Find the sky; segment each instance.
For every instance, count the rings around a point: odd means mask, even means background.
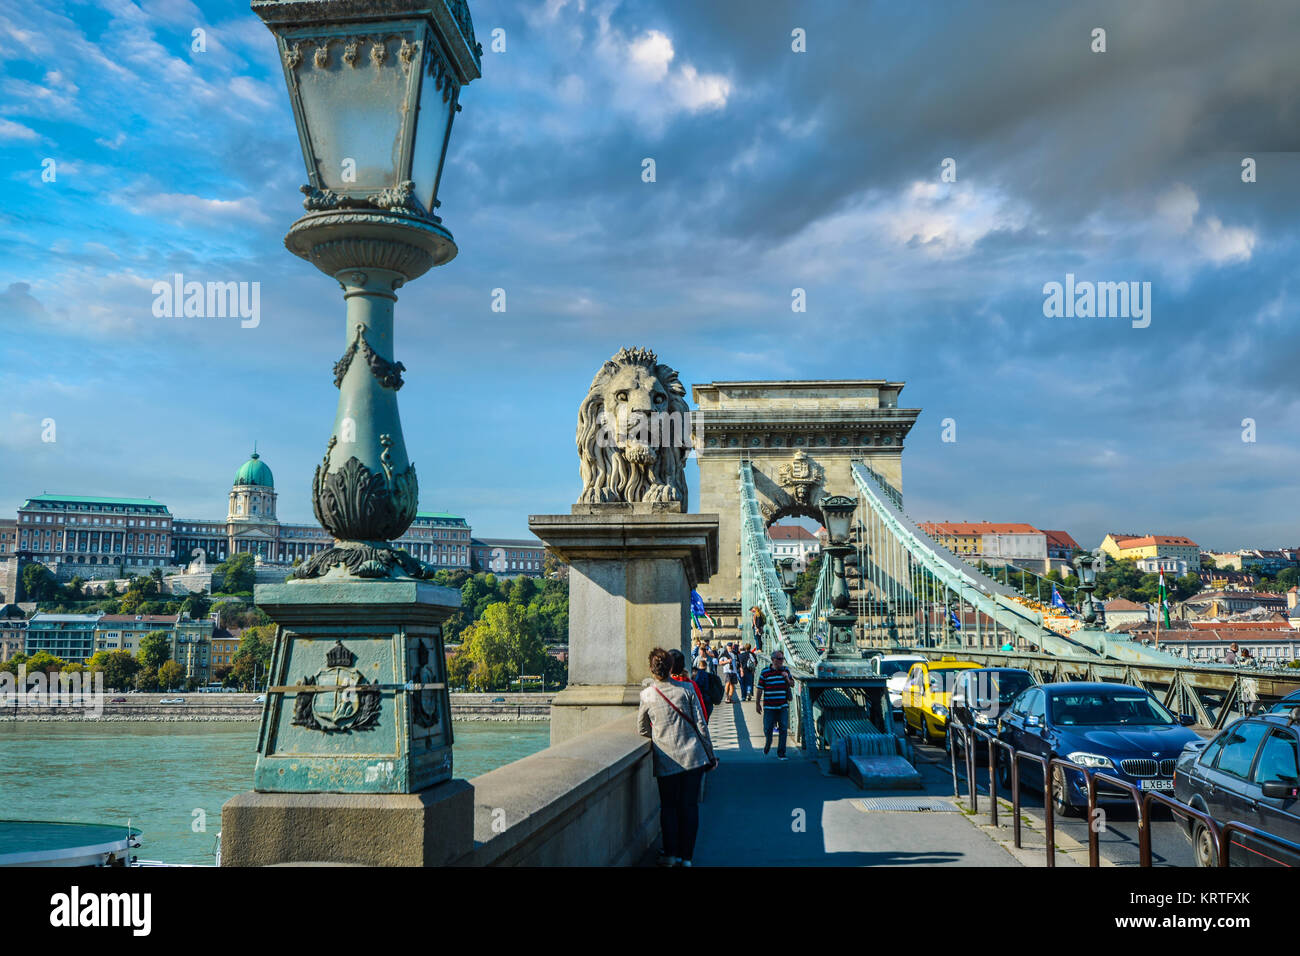
[[[622,346],[650,346],[688,383],[762,379],[882,378],[907,382],[900,404],[923,410],[902,454],[906,509],[915,520],[1021,521],[1069,532],[1090,548],[1109,530],[1187,535],[1211,549],[1300,545],[1300,289],[1300,4],[1161,0],[1105,3],[621,2],[471,2],[484,76],[463,90],[439,195],[460,255],[399,291],[396,349],[407,370],[400,401],[408,450],[420,473],[422,508],[466,515],[477,535],[526,537],[528,514],[566,511],[581,490],[573,435],[578,406],[598,366]],[[330,369],[344,348],[344,304],[336,284],[282,248],[307,181],[273,37],[243,2],[46,2],[0,6],[0,244],[0,514],[39,492],[154,497],[182,517],[223,518],[229,484],[255,442],[276,476],[281,521],[310,521],[310,475],[325,449],[337,402]],[[260,320],[155,317],[153,286],[179,273],[188,280],[259,282]],[[1047,315],[1045,286],[1076,282],[1139,282],[1146,318]],[[506,311],[492,311],[494,289],[505,289]]]

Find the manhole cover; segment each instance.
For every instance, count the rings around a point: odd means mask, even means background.
[[[854,799],[851,802],[856,808],[864,812],[959,812],[959,808],[949,798],[931,797],[874,797]]]

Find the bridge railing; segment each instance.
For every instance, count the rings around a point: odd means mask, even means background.
[[[1151,838],[1154,806],[1161,805],[1188,821],[1197,820],[1207,828],[1215,846],[1218,866],[1228,866],[1232,833],[1243,833],[1300,858],[1300,845],[1237,820],[1219,824],[1209,814],[1158,791],[1144,791],[1130,783],[1098,769],[1088,768],[1058,756],[1050,758],[1014,748],[1012,744],[981,728],[966,726],[954,719],[948,723],[948,732],[961,741],[968,795],[972,813],[978,813],[978,784],[976,778],[976,749],[972,741],[983,740],[987,746],[989,818],[990,826],[998,826],[998,765],[1005,760],[1008,767],[1008,781],[1012,806],[1014,846],[1022,848],[1021,819],[1020,760],[1031,760],[1042,768],[1046,866],[1055,867],[1055,807],[1051,792],[1053,771],[1059,767],[1063,775],[1072,773],[1084,776],[1087,799],[1085,820],[1088,826],[1089,867],[1100,867],[1100,829],[1097,825],[1098,783],[1120,790],[1133,800],[1138,822],[1139,844],[1139,867],[1153,867]],[[956,766],[958,745],[949,746],[954,797],[960,797]]]

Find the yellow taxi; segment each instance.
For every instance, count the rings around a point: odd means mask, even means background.
[[[911,667],[901,693],[904,729],[907,734],[918,733],[923,741],[944,737],[951,701],[951,695],[959,670],[979,668],[981,664],[945,657],[939,660],[919,662]]]

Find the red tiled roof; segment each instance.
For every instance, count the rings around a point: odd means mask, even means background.
[[[105,614],[100,619],[100,623],[165,623],[176,624],[180,615],[141,615],[121,614],[111,615]]]
[[[773,540],[803,540],[812,541],[816,540],[815,536],[802,526],[796,525],[774,525],[768,529],[768,536]]]
[[[1290,624],[1283,620],[1279,621],[1222,622],[1189,622],[1194,630],[1212,630],[1229,629],[1252,630],[1277,630],[1288,631],[1292,630]]]
[[[1257,628],[1253,630],[1220,628],[1177,632],[1177,638],[1172,632],[1166,631],[1162,632],[1162,637],[1167,636],[1171,640],[1246,642],[1287,642],[1300,639],[1300,635],[1288,627],[1282,630],[1270,628]]]
[[[1070,549],[1078,549],[1079,545],[1067,532],[1054,530],[1047,530],[1045,528],[1043,532],[1046,536],[1048,547]]]
[[[1146,606],[1122,598],[1118,598],[1105,603],[1104,607],[1107,612],[1114,611],[1146,611]]]
[[[1029,524],[1020,523],[960,522],[929,522],[920,524],[920,528],[928,534],[955,535],[1010,534],[1039,534],[1043,532]]]
[[[1199,547],[1195,542],[1188,538],[1179,536],[1159,535],[1147,535],[1142,537],[1122,539],[1117,542],[1120,549],[1125,550],[1162,545],[1171,546]]]

